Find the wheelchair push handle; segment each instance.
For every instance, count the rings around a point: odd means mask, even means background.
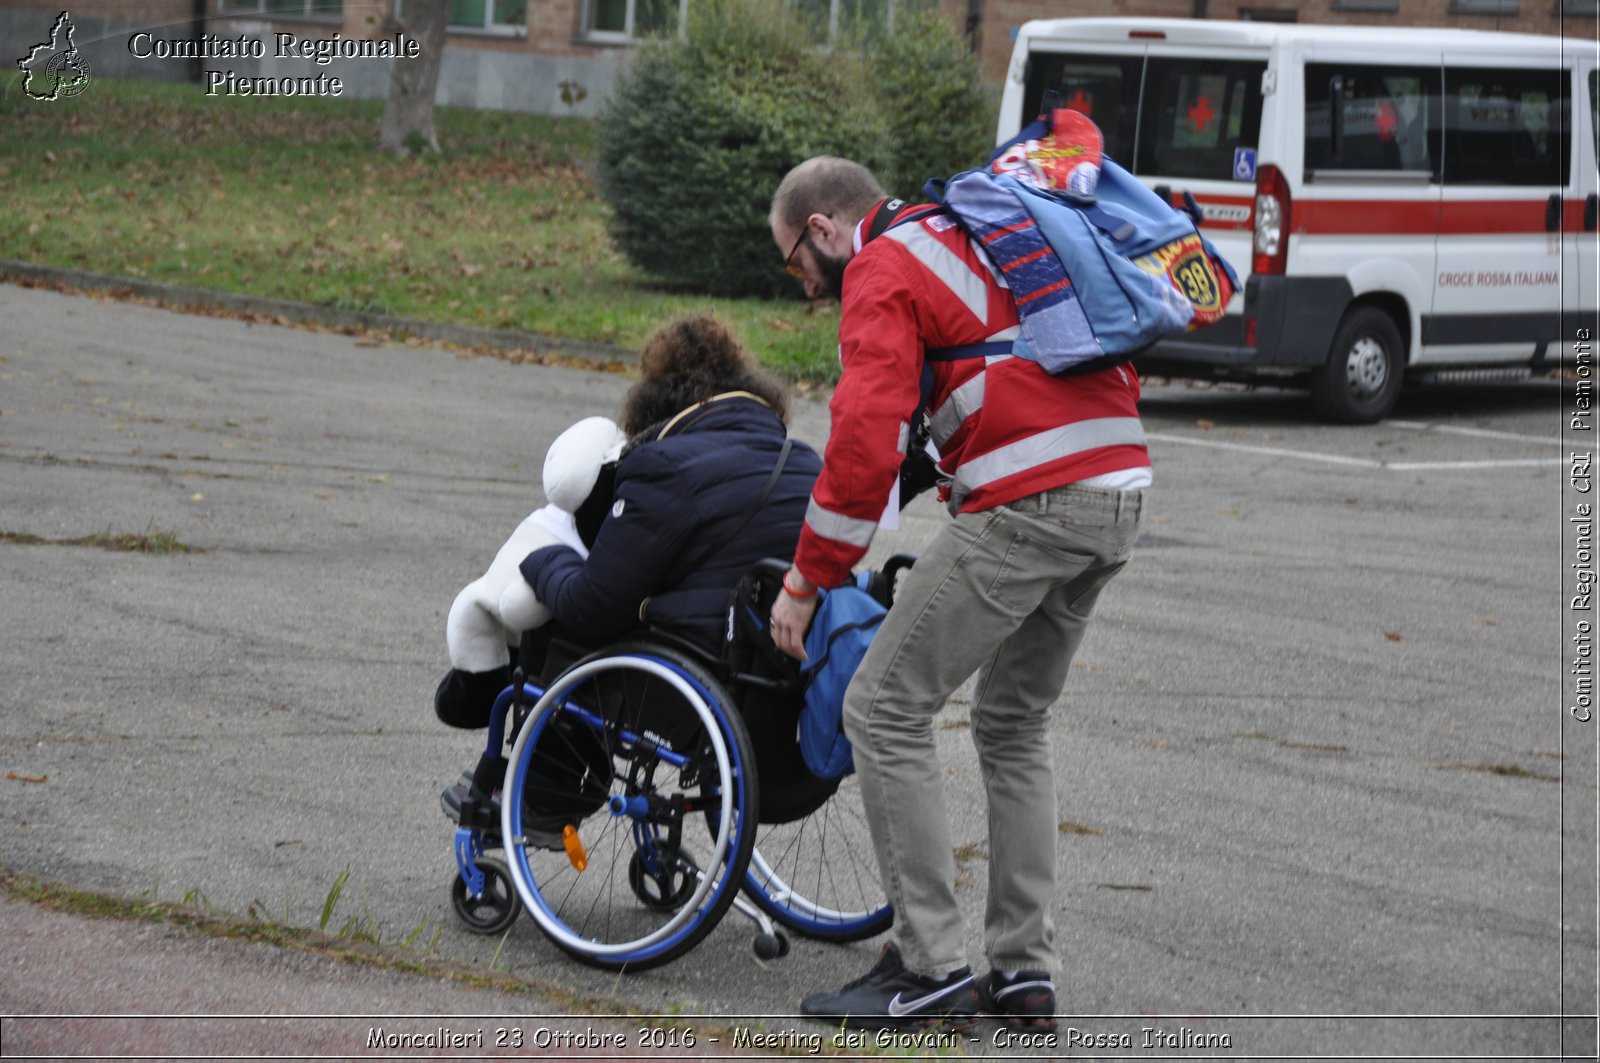
[[[899,575],[914,566],[916,559],[915,555],[901,553],[891,556],[880,570],[871,571],[866,574],[864,589],[886,608],[892,607]]]

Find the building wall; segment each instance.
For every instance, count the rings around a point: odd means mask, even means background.
[[[1003,81],[1017,27],[1030,19],[1080,17],[1204,17],[1213,19],[1272,18],[1309,23],[1384,26],[1433,26],[1543,34],[1559,34],[1594,42],[1600,39],[1600,4],[1593,0],[1054,0],[1052,0],[983,0],[984,14],[978,47],[986,80]],[[1499,12],[1482,14],[1462,13],[1470,11]]]
[[[326,76],[340,78],[345,98],[381,98],[387,94],[390,60],[340,58],[320,67],[310,60],[274,57],[270,44],[274,31],[291,32],[304,39],[332,37],[369,39],[385,37],[404,23],[394,17],[393,0],[346,3],[341,17],[293,19],[232,10],[220,13],[218,0],[205,0],[205,33],[220,37],[248,36],[268,42],[266,57],[208,60],[137,58],[129,52],[130,37],[144,29],[169,40],[187,40],[195,36],[195,0],[0,0],[0,41],[20,58],[29,45],[46,39],[55,18],[67,4],[75,28],[74,41],[93,75],[172,81],[198,80],[209,70],[229,70],[241,78]],[[451,32],[442,62],[436,101],[442,104],[563,115],[593,116],[609,93],[627,47],[586,45],[577,38],[581,0],[532,0],[527,33]]]
[[[1600,0],[938,0],[939,8],[955,25],[971,30],[986,81],[1003,81],[1016,29],[1033,18],[1116,16],[1208,17],[1221,19],[1278,17],[1306,22],[1386,26],[1429,25],[1567,35],[1589,41],[1600,40]],[[582,33],[583,0],[528,0],[526,29],[507,33],[452,31],[443,61],[438,98],[441,103],[557,114],[594,115],[631,49],[622,43],[589,41]],[[137,61],[128,54],[127,37],[140,29],[158,27],[173,38],[189,37],[197,0],[69,0],[79,45],[94,74],[179,80],[196,77],[197,63]],[[207,31],[221,35],[282,29],[307,37],[329,36],[336,31],[351,39],[384,36],[404,21],[395,17],[395,0],[346,0],[341,17],[297,20],[218,12],[221,0],[198,0],[207,13]],[[270,58],[228,63],[242,77],[327,73],[345,81],[347,96],[380,97],[386,92],[388,65],[380,60],[339,60],[325,67]],[[18,53],[47,30],[67,0],[0,0],[0,41],[13,42]]]

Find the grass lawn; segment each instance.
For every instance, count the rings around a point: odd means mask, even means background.
[[[7,190],[0,216],[0,258],[445,322],[519,330],[638,348],[655,327],[689,309],[710,309],[726,317],[767,365],[796,381],[829,382],[836,376],[836,309],[789,301],[714,299],[679,290],[641,274],[624,261],[606,235],[608,211],[593,182],[594,126],[589,121],[441,107],[435,118],[444,155],[417,159],[388,158],[375,148],[382,101],[204,96],[199,86],[96,79],[80,97],[42,104],[14,91],[0,97],[0,186]]]

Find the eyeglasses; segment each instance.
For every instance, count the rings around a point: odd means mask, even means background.
[[[802,229],[785,260],[785,271],[803,283],[808,279],[800,266],[795,263],[794,259],[800,248],[809,239],[809,215]],[[830,219],[834,216],[829,213],[822,216]]]
[[[805,281],[806,277],[801,267],[795,263],[794,258],[802,245],[809,237],[809,227],[803,227],[799,236],[786,257],[784,267],[787,273],[799,280]]]

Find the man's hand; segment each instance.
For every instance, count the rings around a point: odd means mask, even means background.
[[[802,661],[807,659],[804,644],[805,635],[817,607],[817,588],[791,567],[785,575],[783,581],[784,587],[775,600],[769,620],[769,628],[776,646],[788,655]]]

